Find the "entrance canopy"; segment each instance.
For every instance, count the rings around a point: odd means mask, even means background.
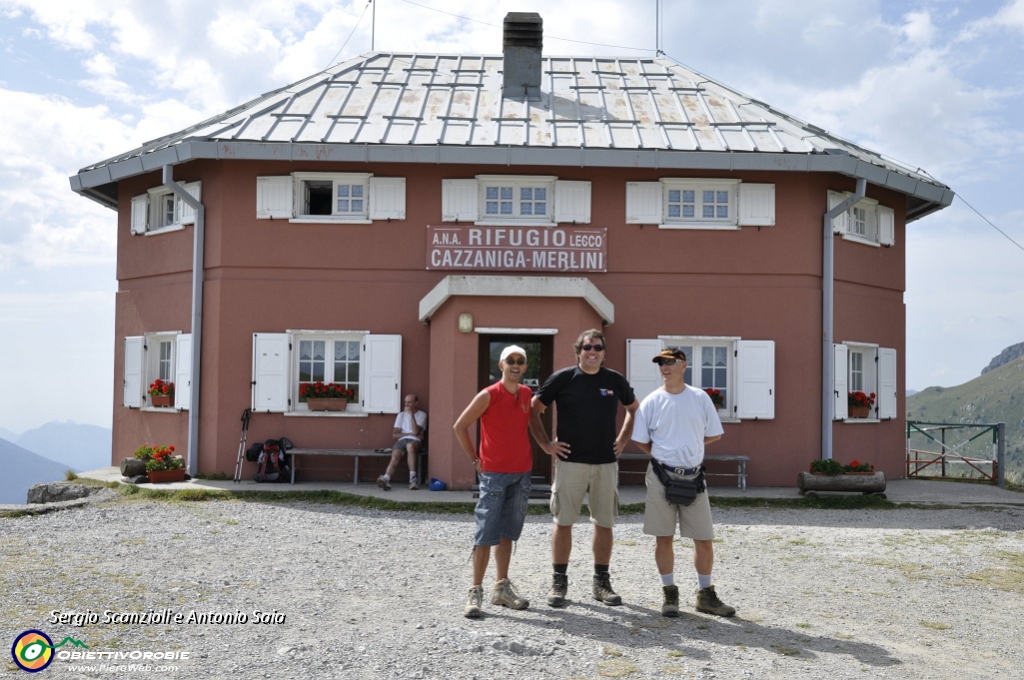
[[[457,296],[560,298],[582,298],[593,308],[606,324],[614,323],[614,305],[589,279],[581,277],[574,278],[519,276],[472,276],[450,275],[441,280],[419,303],[419,319],[425,324],[450,297]]]

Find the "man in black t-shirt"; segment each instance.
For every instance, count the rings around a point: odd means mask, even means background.
[[[594,531],[592,543],[594,559],[593,597],[609,605],[621,605],[621,597],[612,590],[609,571],[613,542],[613,528],[618,511],[618,457],[630,439],[633,425],[633,415],[639,405],[627,380],[619,373],[602,366],[606,355],[604,334],[594,329],[582,332],[574,344],[578,364],[555,372],[549,377],[533,399],[533,415],[529,423],[535,439],[548,455],[555,456],[555,475],[550,505],[554,521],[552,540],[553,584],[546,603],[554,607],[566,606],[567,570],[572,544],[572,526],[578,519],[585,494],[589,493],[589,505]],[[557,404],[557,437],[550,440],[539,417],[551,403]],[[620,402],[627,411],[622,428],[617,435],[615,425]]]

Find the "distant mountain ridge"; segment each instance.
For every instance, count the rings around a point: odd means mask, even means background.
[[[63,479],[67,466],[38,455],[4,439],[0,439],[0,467],[5,471],[0,477],[0,504],[26,504],[27,490],[36,483],[57,481]]]
[[[988,372],[1006,364],[1024,355],[1024,341],[1006,348],[998,355],[991,360],[990,364],[983,369],[981,373],[983,375]]]
[[[964,384],[953,387],[931,387],[906,398],[907,419],[938,423],[993,423],[1004,422],[1006,426],[1006,436],[1007,470],[1024,471],[1024,354]]]
[[[64,422],[52,421],[34,429],[24,432],[12,441],[22,448],[59,463],[77,472],[92,470],[111,466],[112,430],[93,425],[79,424],[69,420]]]

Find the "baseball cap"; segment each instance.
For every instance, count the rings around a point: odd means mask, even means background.
[[[685,353],[679,349],[664,349],[652,359],[652,362],[657,362],[660,360],[673,359],[686,361]]]
[[[527,358],[527,354],[524,349],[516,345],[511,345],[504,348],[501,353],[500,357],[500,361],[504,361],[509,356],[513,354],[517,354],[521,356],[525,359]]]

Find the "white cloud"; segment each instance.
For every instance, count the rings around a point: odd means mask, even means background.
[[[213,44],[233,56],[248,55],[257,52],[269,53],[275,55],[281,47],[281,43],[271,31],[246,14],[236,13],[225,13],[218,17],[208,25],[206,32]]]
[[[116,63],[103,53],[97,53],[84,62],[84,66],[89,73],[95,76],[100,77],[113,78],[117,73]]]
[[[936,27],[932,22],[930,14],[926,12],[911,12],[904,16],[904,23],[901,29],[902,34],[906,37],[907,41],[913,45],[925,47],[931,44],[936,34]]]
[[[963,41],[972,41],[985,34],[1006,30],[1024,32],[1024,0],[1011,0],[993,15],[971,22],[964,27],[957,39]]]

